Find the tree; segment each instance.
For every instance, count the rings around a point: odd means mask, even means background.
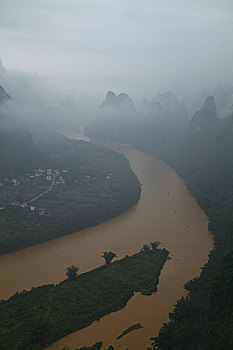
[[[109,265],[114,257],[118,256],[117,255],[111,251],[105,251],[102,256],[105,260],[106,265]]]
[[[150,250],[150,246],[146,244],[144,244],[142,250],[143,251],[149,251]]]
[[[76,266],[72,265],[66,268],[66,271],[67,269],[66,275],[68,279],[72,280],[76,278],[78,273],[79,268]]]
[[[48,329],[48,325],[46,324],[39,326],[35,328],[32,332],[31,337],[32,343],[36,343],[42,341],[45,337],[46,339]]]
[[[153,350],[156,349],[157,344],[156,339],[155,337],[151,337],[150,339],[152,347]]]
[[[155,242],[151,242],[150,245],[152,249],[152,250],[156,250],[160,244],[160,242],[156,241]]]

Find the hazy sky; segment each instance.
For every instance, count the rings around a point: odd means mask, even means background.
[[[117,93],[124,91],[136,100],[146,97],[152,98],[157,92],[169,89],[182,94],[218,84],[233,85],[233,0],[227,0],[86,0],[0,0],[0,56],[6,69],[33,73],[46,78],[56,86],[66,89],[85,102],[90,98],[95,103],[100,103],[106,90],[113,90]]]

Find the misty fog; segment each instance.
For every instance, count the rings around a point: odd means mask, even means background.
[[[228,350],[233,348],[233,305],[232,301],[233,251],[233,6],[233,0],[0,0],[0,294],[0,350],[46,349],[51,350],[126,350],[175,350]]]
[[[171,91],[181,100],[186,102],[190,115],[200,108],[207,96],[213,94],[217,86],[228,88],[232,86],[232,57],[233,53],[232,40],[233,31],[232,22],[233,5],[231,1],[191,1],[187,2],[177,1],[90,1],[27,1],[2,0],[0,6],[1,40],[1,84],[10,95],[15,103],[11,113],[28,120],[45,118],[55,120],[66,116],[83,121],[94,117],[97,107],[101,104],[107,91],[112,90],[118,94],[122,92],[130,95],[139,111],[144,98],[152,99],[160,92]]]

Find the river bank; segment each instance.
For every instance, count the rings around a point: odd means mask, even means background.
[[[202,266],[207,260],[209,251],[212,247],[212,238],[208,231],[208,219],[186,187],[183,180],[167,165],[154,157],[137,150],[129,145],[106,142],[102,141],[102,146],[112,147],[117,151],[123,153],[129,161],[132,169],[142,184],[142,191],[140,200],[138,204],[125,213],[114,219],[94,227],[37,246],[0,257],[0,265],[2,280],[1,286],[2,294],[8,295],[17,290],[28,289],[32,286],[49,283],[57,283],[64,279],[64,268],[72,264],[80,266],[80,272],[85,272],[101,264],[101,252],[110,249],[114,251],[119,258],[136,252],[142,245],[151,241],[162,241],[161,247],[166,247],[169,251],[172,258],[165,265],[161,273],[158,291],[149,297],[136,294],[130,300],[125,308],[102,318],[101,320],[82,330],[74,333],[53,344],[49,349],[60,350],[63,346],[78,347],[94,344],[98,340],[103,340],[105,348],[111,344],[120,349],[140,350],[149,345],[149,338],[159,330],[163,322],[168,321],[168,314],[172,309],[178,298],[186,294],[183,286],[189,279],[198,275]],[[112,340],[132,325],[140,322],[144,328],[128,334],[113,345]],[[78,134],[71,133],[67,136],[81,138]]]
[[[51,343],[57,339],[78,329],[82,329],[101,317],[124,307],[129,299],[137,292],[145,295],[149,295],[156,290],[159,279],[160,272],[168,256],[168,252],[164,249],[158,249],[156,243],[149,246],[145,245],[141,251],[131,256],[127,256],[120,260],[107,264],[83,274],[77,276],[69,274],[67,279],[56,285],[45,285],[32,289],[28,292],[17,293],[6,301],[0,303],[0,313],[1,345],[2,349],[23,350],[40,349]]]
[[[140,197],[141,188],[137,178],[130,168],[128,161],[120,154],[92,143],[69,139],[59,134],[48,133],[44,135],[39,135],[36,145],[45,158],[44,162],[41,161],[36,169],[31,169],[29,173],[21,175],[13,180],[5,179],[0,189],[0,254],[5,254],[60,237],[101,223],[123,213],[136,204]]]

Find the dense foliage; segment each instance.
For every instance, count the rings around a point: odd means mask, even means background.
[[[45,154],[43,154],[36,148],[31,135],[29,131],[24,129],[10,128],[5,128],[0,125],[0,178],[10,176],[14,177],[24,172],[30,171],[30,169],[34,169],[36,166],[39,167],[47,160]]]
[[[77,348],[74,350],[100,350],[102,346],[102,342],[98,342],[89,347],[84,346],[84,347],[77,349]],[[61,349],[63,350],[70,350],[70,348],[65,348],[67,347],[63,348]]]
[[[201,110],[194,114],[185,133],[181,134],[174,133],[172,129],[163,124],[158,124],[156,117],[149,118],[142,123],[132,126],[128,133],[130,142],[140,149],[156,156],[172,165],[185,181],[189,189],[209,217],[209,228],[214,236],[215,246],[209,257],[209,262],[204,267],[200,277],[188,282],[185,287],[189,292],[188,296],[178,301],[173,313],[170,314],[170,322],[163,326],[157,339],[152,337],[152,346],[161,350],[228,350],[233,348],[233,257],[233,117],[218,120],[215,103],[213,97],[208,97]]]
[[[198,136],[196,140],[190,137],[185,140],[185,150],[180,152],[179,157],[173,158],[173,164],[186,182],[189,188],[210,218],[209,227],[214,236],[215,246],[209,257],[209,262],[204,267],[200,277],[188,282],[185,287],[189,292],[188,296],[178,301],[174,311],[170,316],[171,321],[162,328],[158,338],[155,343],[159,349],[204,350],[227,350],[233,348],[233,228],[233,124],[233,120],[231,119],[216,120]]]
[[[102,342],[98,342],[89,347],[85,346],[81,348],[77,349],[77,348],[74,350],[100,350],[102,347]],[[106,349],[104,350],[113,350],[115,349],[111,346],[110,346]],[[64,348],[61,350],[70,350],[70,348]]]
[[[105,262],[108,266],[109,265],[114,257],[116,257],[116,254],[111,251],[105,251],[102,256],[105,260]]]
[[[131,170],[128,162],[123,155],[90,143],[82,141],[69,140],[59,135],[48,135],[47,137],[36,136],[36,150],[34,163],[35,169],[59,169],[65,179],[65,183],[54,186],[50,192],[31,203],[38,208],[45,208],[47,215],[39,216],[37,211],[31,212],[29,207],[25,208],[11,205],[12,201],[17,200],[21,202],[26,202],[49,188],[51,181],[36,179],[32,180],[28,179],[21,173],[20,185],[14,186],[11,182],[2,180],[4,186],[0,187],[0,206],[6,209],[0,210],[0,254],[6,253],[48,240],[98,224],[122,213],[136,203],[140,196],[140,190],[139,181]],[[35,167],[36,154],[44,154],[43,160],[40,156]],[[33,167],[30,172],[34,174]]]
[[[123,308],[135,292],[140,292],[145,295],[150,295],[156,288],[160,272],[168,256],[168,252],[164,249],[162,250],[157,249],[144,249],[140,252],[132,256],[127,256],[121,260],[108,265],[104,265],[91,271],[80,275],[75,278],[65,280],[57,285],[50,284],[31,289],[29,292],[25,291],[16,294],[6,301],[1,301],[0,306],[0,328],[1,350],[22,350],[41,349],[47,346],[56,340],[72,332],[87,326],[104,315]]]

